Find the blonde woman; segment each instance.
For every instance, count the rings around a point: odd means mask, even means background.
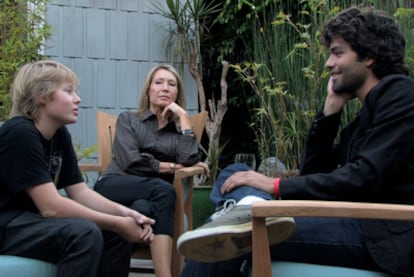
[[[185,98],[183,84],[179,75],[171,65],[161,64],[151,69],[142,88],[138,111],[127,111],[120,114],[117,119],[113,150],[113,159],[94,187],[97,191],[107,197],[155,219],[154,229],[154,240],[150,245],[156,276],[171,276],[171,264],[173,225],[173,218],[175,203],[175,194],[172,184],[174,172],[182,167],[196,165],[203,167],[207,174],[208,170],[207,165],[199,161],[201,157],[197,141],[191,129],[189,115],[185,109]]]

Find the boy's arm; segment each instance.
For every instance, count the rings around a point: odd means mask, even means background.
[[[108,199],[103,196],[95,191],[91,189],[84,183],[80,183],[70,186],[66,187],[66,191],[71,199],[81,204],[94,210],[109,214],[121,216],[128,216],[134,218],[138,224],[153,224],[156,222],[154,220],[147,217],[136,211]]]
[[[126,215],[122,216],[115,213],[116,209],[111,214],[95,210],[93,206],[100,206],[96,204],[103,200],[97,196],[90,199],[91,207],[86,206],[81,202],[78,203],[76,199],[70,199],[71,195],[76,196],[78,192],[83,190],[82,186],[88,187],[83,183],[77,184],[68,190],[69,198],[60,195],[51,181],[50,183],[41,184],[27,189],[26,191],[33,200],[39,210],[44,217],[65,218],[82,218],[90,220],[96,223],[100,228],[118,233],[125,239],[132,242],[152,241],[153,237],[152,230],[149,224],[138,224],[137,219]],[[118,204],[111,204],[115,208]],[[114,203],[108,200],[108,203]],[[122,212],[123,208],[118,210]],[[81,200],[85,201],[86,199]]]

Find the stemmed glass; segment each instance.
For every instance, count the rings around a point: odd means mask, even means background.
[[[256,158],[254,154],[250,153],[237,153],[235,156],[235,163],[243,163],[253,169],[251,170],[256,170]]]

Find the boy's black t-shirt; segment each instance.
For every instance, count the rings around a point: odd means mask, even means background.
[[[50,182],[54,182],[57,188],[60,189],[83,181],[81,173],[79,169],[76,155],[72,144],[71,137],[66,127],[59,128],[50,141],[45,139],[35,126],[32,120],[22,117],[14,117],[3,124],[0,128],[0,226],[7,223],[7,219],[2,217],[3,212],[7,211],[9,219],[21,211],[38,211],[31,198],[26,194],[25,189],[34,186]]]

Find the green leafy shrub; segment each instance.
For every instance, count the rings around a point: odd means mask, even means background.
[[[48,0],[3,0],[0,5],[0,86],[0,121],[4,121],[8,118],[11,107],[11,101],[9,91],[16,71],[25,63],[43,58],[41,51],[43,46],[43,42],[51,35],[50,27],[44,20]]]

